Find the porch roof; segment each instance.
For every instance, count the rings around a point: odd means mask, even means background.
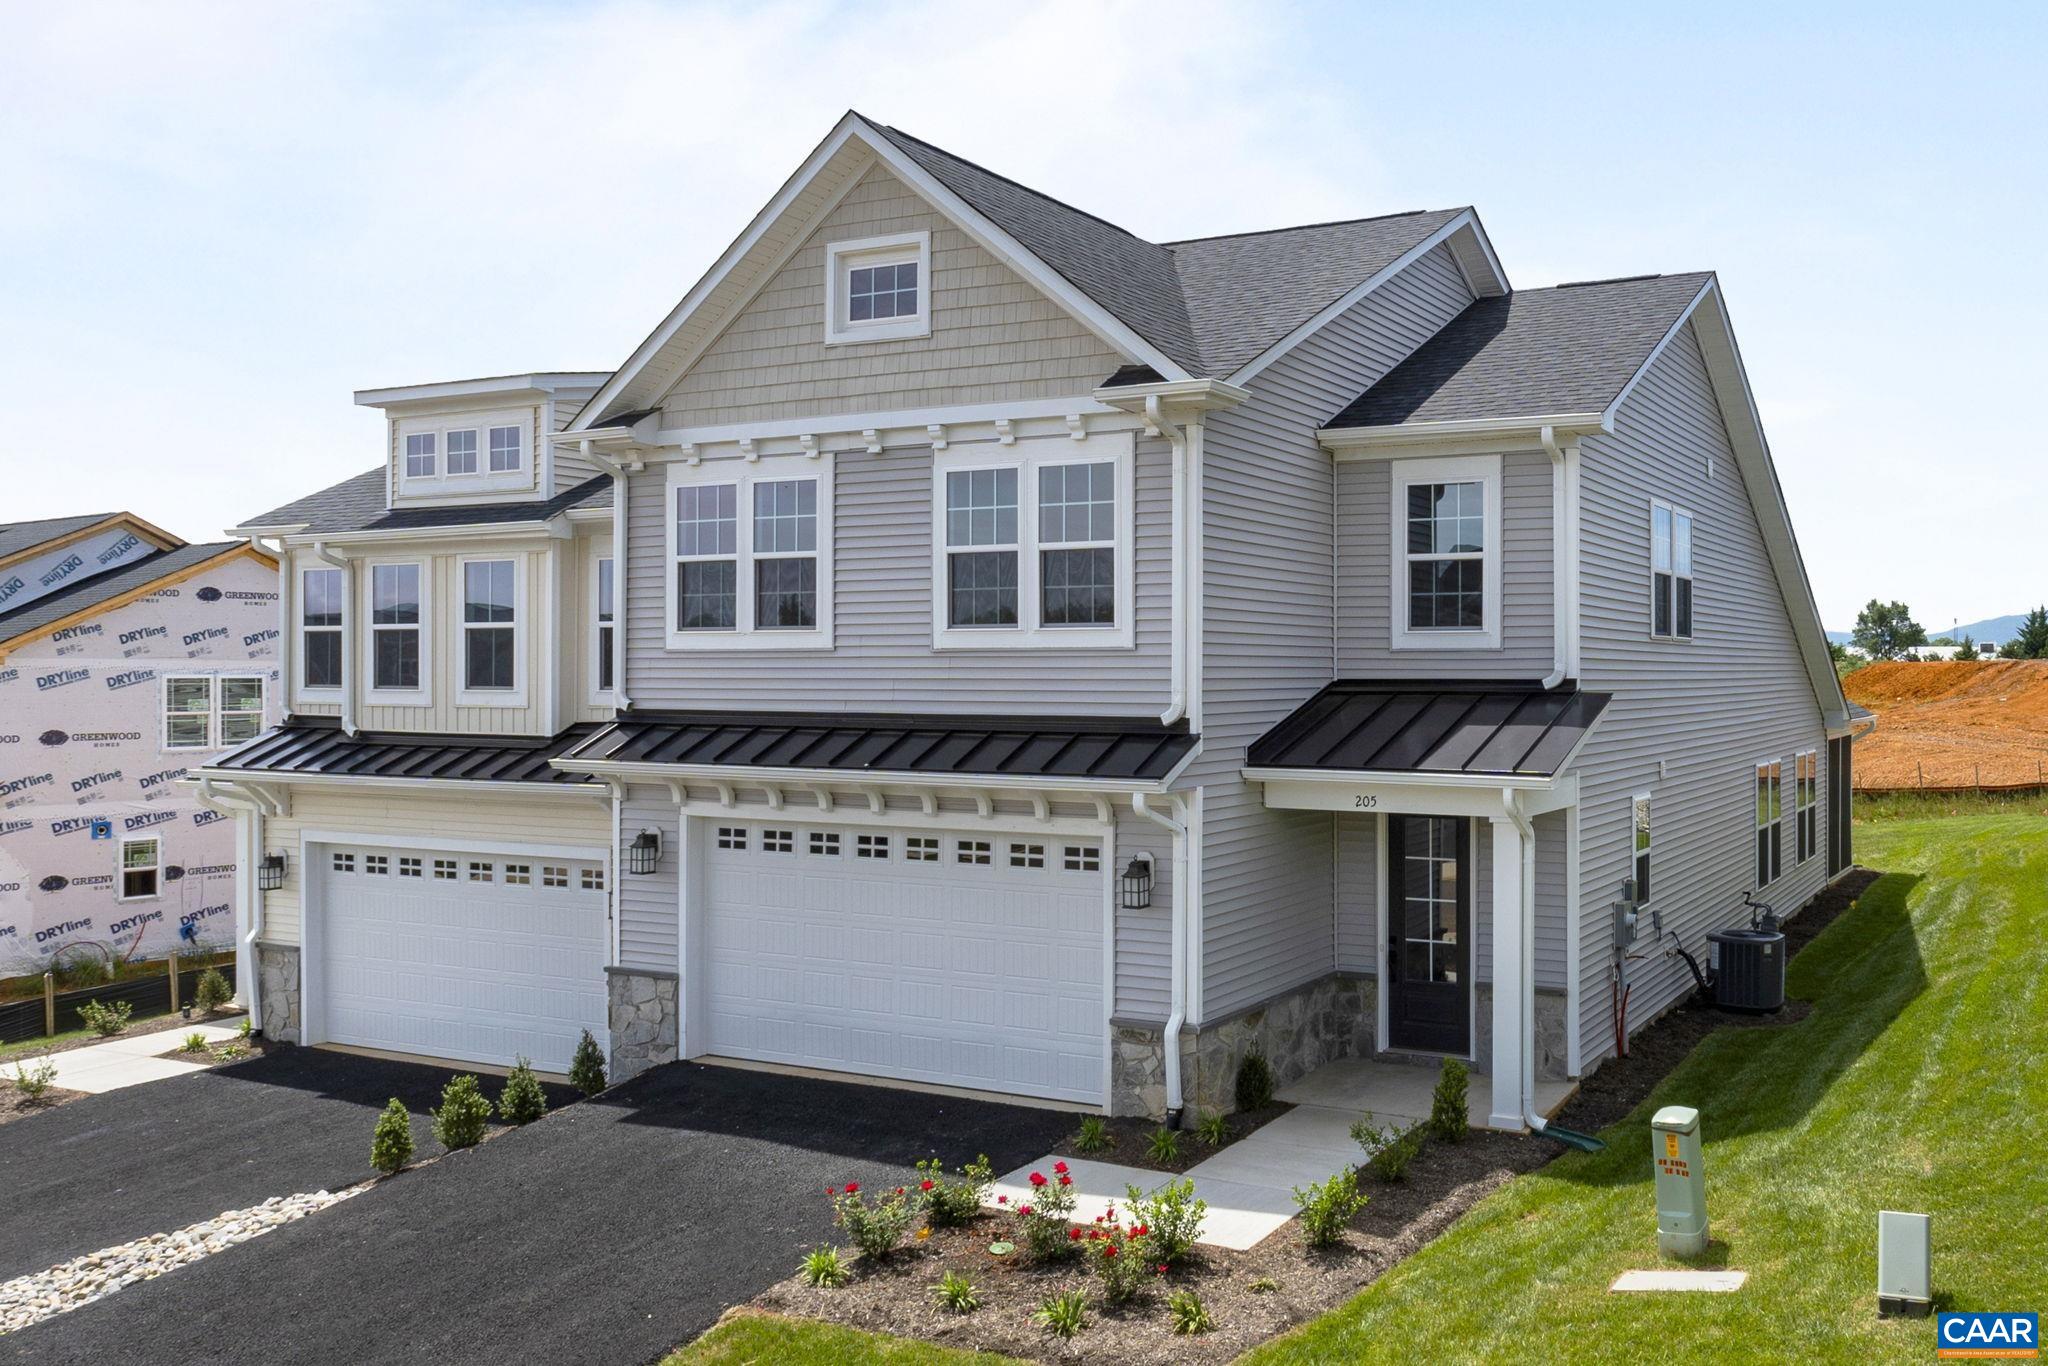
[[[1446,683],[1388,680],[1340,680],[1327,686],[1249,747],[1247,769],[1491,776],[1552,777],[1563,767],[1609,702],[1611,694],[1581,691],[1572,681],[1547,691],[1535,683],[1498,682]]]
[[[577,784],[590,780],[552,767],[549,761],[595,733],[600,723],[579,723],[552,737],[536,737],[360,732],[351,738],[334,718],[296,716],[206,764],[201,771],[260,778],[267,775],[529,783],[547,785]]]

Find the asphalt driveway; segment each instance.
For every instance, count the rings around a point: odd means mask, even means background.
[[[528,1127],[392,1180],[325,1212],[0,1340],[0,1360],[91,1363],[468,1361],[626,1364],[649,1361],[708,1327],[724,1309],[792,1273],[803,1250],[835,1239],[826,1186],[902,1184],[917,1158],[937,1154],[950,1166],[985,1152],[998,1172],[1041,1156],[1074,1121],[1060,1112],[675,1063]]]
[[[283,1048],[232,1065],[81,1098],[51,1112],[0,1127],[0,1281],[153,1232],[167,1231],[275,1196],[349,1186],[374,1174],[367,1159],[377,1113],[395,1095],[413,1112],[417,1152],[438,1153],[426,1115],[455,1069],[391,1062],[316,1050]],[[574,1095],[558,1089],[557,1104]]]

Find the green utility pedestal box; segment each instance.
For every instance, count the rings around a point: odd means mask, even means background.
[[[1683,1258],[1696,1257],[1707,1249],[1708,1227],[1698,1111],[1689,1107],[1669,1106],[1658,1111],[1651,1122],[1658,1221],[1658,1246],[1663,1255]]]

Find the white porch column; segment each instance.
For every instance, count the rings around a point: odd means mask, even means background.
[[[1491,817],[1492,849],[1492,966],[1491,1110],[1488,1123],[1493,1128],[1519,1132],[1524,1126],[1520,1100],[1524,996],[1530,985],[1524,976],[1526,921],[1523,905],[1523,836],[1517,824],[1504,814]]]

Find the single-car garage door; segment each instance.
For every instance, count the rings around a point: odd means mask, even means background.
[[[1104,873],[1100,839],[761,823],[709,830],[708,910],[700,982],[707,996],[701,1018],[710,1054],[1092,1104],[1102,1104],[1105,1078]]]
[[[396,848],[328,846],[314,852],[321,891],[313,940],[318,1040],[506,1067],[524,1055],[540,1070],[565,1072],[583,1029],[605,1039],[608,926],[603,866],[590,861]]]

